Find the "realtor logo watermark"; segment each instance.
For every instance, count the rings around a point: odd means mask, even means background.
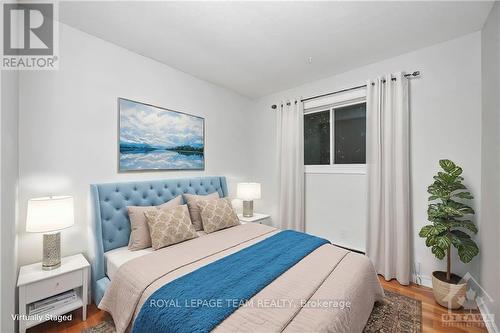
[[[57,3],[48,1],[40,2],[31,2],[2,3],[2,15],[3,19],[2,30],[2,43],[3,49],[1,63],[1,69],[8,70],[52,70],[58,68],[58,23],[57,18],[58,10]]]
[[[494,314],[489,312],[487,304],[493,304],[495,301],[478,282],[468,271],[459,283],[467,283],[467,290],[465,296],[460,296],[457,301],[462,305],[462,309],[458,311],[447,310],[449,311],[441,316],[441,323],[443,327],[468,328],[474,327],[485,328],[494,325]],[[445,302],[451,302],[451,299],[457,295],[453,292],[459,289],[453,289],[445,298]],[[482,313],[479,309],[482,308]]]

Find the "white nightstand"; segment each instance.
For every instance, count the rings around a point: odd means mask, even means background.
[[[261,224],[265,222],[266,220],[270,219],[270,215],[264,214],[254,213],[252,217],[243,217],[243,215],[242,214],[238,214],[239,221],[243,224],[248,223],[257,223]]]
[[[38,263],[21,267],[19,274],[17,286],[19,287],[19,331],[23,333],[29,328],[62,315],[79,308],[82,308],[82,318],[85,322],[86,317],[88,298],[88,288],[90,273],[90,266],[88,262],[81,253],[80,254],[62,258],[60,267],[49,271],[42,270],[42,264]],[[28,312],[28,307],[33,303],[71,290],[76,290],[76,299],[67,299],[66,303],[55,306],[55,308],[31,315]]]

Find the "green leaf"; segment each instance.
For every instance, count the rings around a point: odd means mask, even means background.
[[[450,227],[453,228],[463,228],[468,230],[476,234],[478,232],[478,228],[477,227],[472,221],[468,220],[453,220],[449,222]]]
[[[438,172],[438,176],[435,179],[440,181],[445,184],[450,184],[454,183],[457,179],[457,176],[441,172]]]
[[[451,242],[458,251],[459,257],[462,262],[467,263],[471,261],[479,252],[477,245],[471,238],[453,237]]]
[[[448,227],[448,221],[450,221],[446,218],[438,217],[434,217],[432,223],[433,221],[435,225],[438,224],[444,225],[444,226]]]
[[[440,248],[444,250],[449,248],[451,245],[451,241],[450,237],[446,234],[444,236],[436,237],[436,245],[440,247]]]
[[[468,239],[472,238],[466,233],[460,230],[452,230],[451,233],[454,236],[459,238],[460,239]]]
[[[453,207],[447,206],[446,205],[443,209],[446,215],[456,217],[462,217],[464,214],[458,209]]]
[[[456,197],[462,199],[473,199],[473,197],[471,193],[469,192],[459,192],[454,194],[451,196]]]
[[[479,233],[478,232],[478,229],[476,225],[472,224],[465,224],[465,228],[467,229],[475,234]]]
[[[451,192],[459,190],[465,190],[466,188],[462,183],[458,182],[454,182],[453,184],[449,184],[448,187],[448,188]]]
[[[430,204],[428,208],[428,213],[429,219],[436,218],[445,218],[448,216],[447,215],[443,208],[444,207],[443,204],[439,203],[437,204]]]
[[[426,225],[420,230],[419,235],[421,237],[426,237],[431,233],[434,228],[434,226],[432,225]]]
[[[432,185],[428,187],[428,193],[439,198],[444,199],[448,199],[451,193],[450,191],[445,188],[438,186],[436,186]]]
[[[460,217],[467,214],[474,214],[474,210],[470,207],[462,203],[457,202],[452,200],[448,200],[447,205],[443,206],[443,210],[449,215],[455,217]]]
[[[463,246],[459,247],[458,250],[458,254],[461,261],[465,263],[469,263],[473,258],[479,254],[479,249],[475,242],[471,240],[467,240],[469,241],[464,242]]]
[[[445,159],[443,159],[439,161],[439,165],[440,165],[442,169],[448,172],[448,170],[452,170],[457,166],[451,160]]]
[[[437,258],[441,260],[445,257],[445,251],[441,248],[438,246],[433,246],[431,250],[432,252],[436,257]]]
[[[463,227],[472,232],[475,234],[477,234],[478,230],[477,226],[471,221],[462,221],[463,223]]]
[[[434,227],[433,234],[437,235],[442,233],[448,230],[448,226],[445,224],[441,222],[436,222],[434,225]]]
[[[454,176],[458,176],[457,177],[461,175],[463,171],[461,167],[456,166],[455,169],[454,169],[451,171],[449,173]]]
[[[428,236],[426,240],[426,246],[429,247],[434,246],[436,243],[436,236],[431,234],[431,235]]]
[[[462,174],[462,168],[458,167],[460,166],[455,165],[455,163],[450,160],[444,159],[445,160],[440,160],[439,163],[442,169],[446,172],[453,176],[458,176]]]

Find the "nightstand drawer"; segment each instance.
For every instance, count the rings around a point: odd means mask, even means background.
[[[37,282],[30,284],[26,286],[26,304],[58,294],[83,285],[83,281],[82,270],[71,272],[50,278]]]

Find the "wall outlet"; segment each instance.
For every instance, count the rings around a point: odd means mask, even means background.
[[[414,270],[413,268],[415,280],[414,282],[419,285],[422,285],[421,267],[421,263],[419,262],[415,262],[414,265]]]

